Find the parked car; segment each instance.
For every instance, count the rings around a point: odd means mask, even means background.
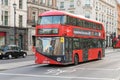
[[[19,46],[15,45],[8,45],[6,46],[1,46],[0,49],[0,58],[3,59],[1,58],[6,58],[10,59],[14,57],[14,58],[18,58],[18,57],[22,56],[23,58],[27,56],[27,52],[23,51]]]

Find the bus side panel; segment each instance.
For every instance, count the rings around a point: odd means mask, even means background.
[[[120,39],[116,44],[115,48],[116,46],[116,48],[120,48]]]
[[[74,55],[77,54],[79,58],[79,62],[83,62],[83,59],[82,50],[73,50],[72,62],[73,61],[74,63]]]
[[[36,64],[62,64],[58,62],[47,57],[41,54],[36,52],[35,55],[36,60],[35,61]]]
[[[88,54],[88,60],[91,60],[98,59],[98,53],[101,52],[102,54],[102,50],[99,48],[91,48],[93,49],[89,49]]]

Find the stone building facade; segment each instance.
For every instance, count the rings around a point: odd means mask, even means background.
[[[57,9],[56,4],[56,0],[28,0],[27,3],[27,11],[28,9],[27,14],[27,19],[28,33],[28,42],[29,50],[31,50],[35,45],[35,27],[32,27],[32,25],[35,25],[37,23],[38,15],[46,11],[52,10],[56,10]]]
[[[118,32],[118,36],[120,36],[120,3],[116,6],[118,6],[118,30],[117,28]]]
[[[88,18],[102,22],[104,24],[106,33],[106,46],[112,46],[112,42],[111,37],[110,39],[111,34],[116,33],[117,35],[117,17],[118,19],[117,13],[118,15],[117,10],[117,2],[118,4],[117,0],[57,0],[57,5],[59,10],[61,10],[73,13],[78,15],[82,15]]]
[[[28,40],[27,35],[28,30],[27,27],[27,22],[26,24],[27,20],[27,0],[1,0],[0,3],[0,46],[5,45],[11,44],[15,44],[16,42],[16,45],[20,46],[23,49],[27,49],[28,43],[27,38]],[[16,8],[13,7],[13,4],[16,4]],[[16,40],[15,38],[16,36]]]

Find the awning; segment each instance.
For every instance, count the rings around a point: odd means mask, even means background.
[[[6,32],[0,32],[0,36],[6,36]]]

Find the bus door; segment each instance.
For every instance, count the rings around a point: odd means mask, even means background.
[[[72,47],[72,38],[65,38],[65,50],[66,62],[72,62],[72,50],[73,52]]]
[[[83,39],[81,43],[82,48],[83,52],[83,61],[87,61],[88,59],[88,48],[89,50],[88,44],[89,44],[87,40],[85,39]]]

